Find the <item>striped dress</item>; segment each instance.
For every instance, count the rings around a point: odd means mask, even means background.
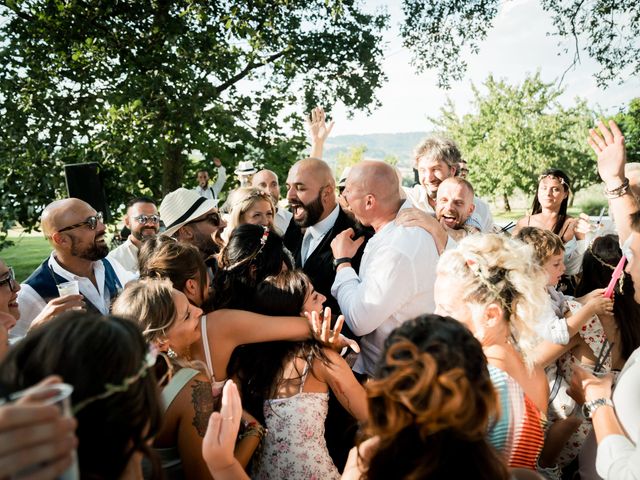
[[[500,413],[499,418],[490,423],[490,428],[488,434],[488,440],[504,457],[510,468],[525,468],[535,470],[537,459],[542,449],[544,442],[544,428],[546,421],[545,415],[537,409],[533,402],[529,399],[520,385],[504,371],[489,364],[490,377],[499,398]]]

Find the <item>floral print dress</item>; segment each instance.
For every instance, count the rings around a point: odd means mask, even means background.
[[[328,409],[329,393],[302,392],[312,358],[308,358],[298,393],[290,397],[266,400],[264,406],[264,412],[267,430],[257,457],[254,461],[252,478],[260,480],[322,480],[339,479],[340,475],[328,452],[324,435],[324,427]]]

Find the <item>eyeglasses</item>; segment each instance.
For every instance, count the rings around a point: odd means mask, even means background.
[[[188,224],[192,224],[196,223],[207,222],[213,225],[214,226],[220,226],[221,221],[220,216],[217,212],[213,212],[208,214],[204,217],[192,221],[187,223]]]
[[[149,216],[143,214],[132,218],[135,220],[139,223],[142,224],[152,223],[153,224],[157,224],[159,223],[161,219],[159,215],[155,215],[155,214]]]
[[[17,290],[17,285],[18,285],[15,279],[15,275],[14,271],[12,267],[8,267],[7,277],[0,280],[0,287],[8,284],[9,288],[11,292],[16,292]]]
[[[88,217],[85,221],[69,226],[63,228],[57,231],[57,233],[60,233],[74,229],[84,226],[89,226],[91,230],[95,230],[98,224],[99,223],[103,223],[103,213],[98,211],[95,215]]]

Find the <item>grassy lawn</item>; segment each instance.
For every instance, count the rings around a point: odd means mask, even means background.
[[[494,221],[499,224],[506,224],[512,221],[516,222],[521,218],[528,214],[528,209],[512,209],[509,213],[502,210],[493,210]],[[568,210],[568,214],[574,217],[578,217],[582,210],[578,207],[569,207]]]
[[[43,261],[51,252],[50,246],[42,234],[37,233],[29,235],[18,235],[10,234],[9,237],[15,244],[0,251],[0,256],[8,266],[12,266],[15,270],[16,278],[21,282],[25,280]]]

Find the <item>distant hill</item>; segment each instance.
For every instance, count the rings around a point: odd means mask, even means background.
[[[333,137],[329,137],[325,145],[324,157],[331,165],[335,165],[338,154],[348,152],[350,148],[364,145],[368,148],[365,153],[366,158],[378,159],[381,160],[388,156],[396,156],[398,159],[398,166],[407,168],[411,168],[413,161],[412,153],[414,148],[429,133],[425,132],[407,132],[391,134],[387,133],[360,135],[345,135]]]

